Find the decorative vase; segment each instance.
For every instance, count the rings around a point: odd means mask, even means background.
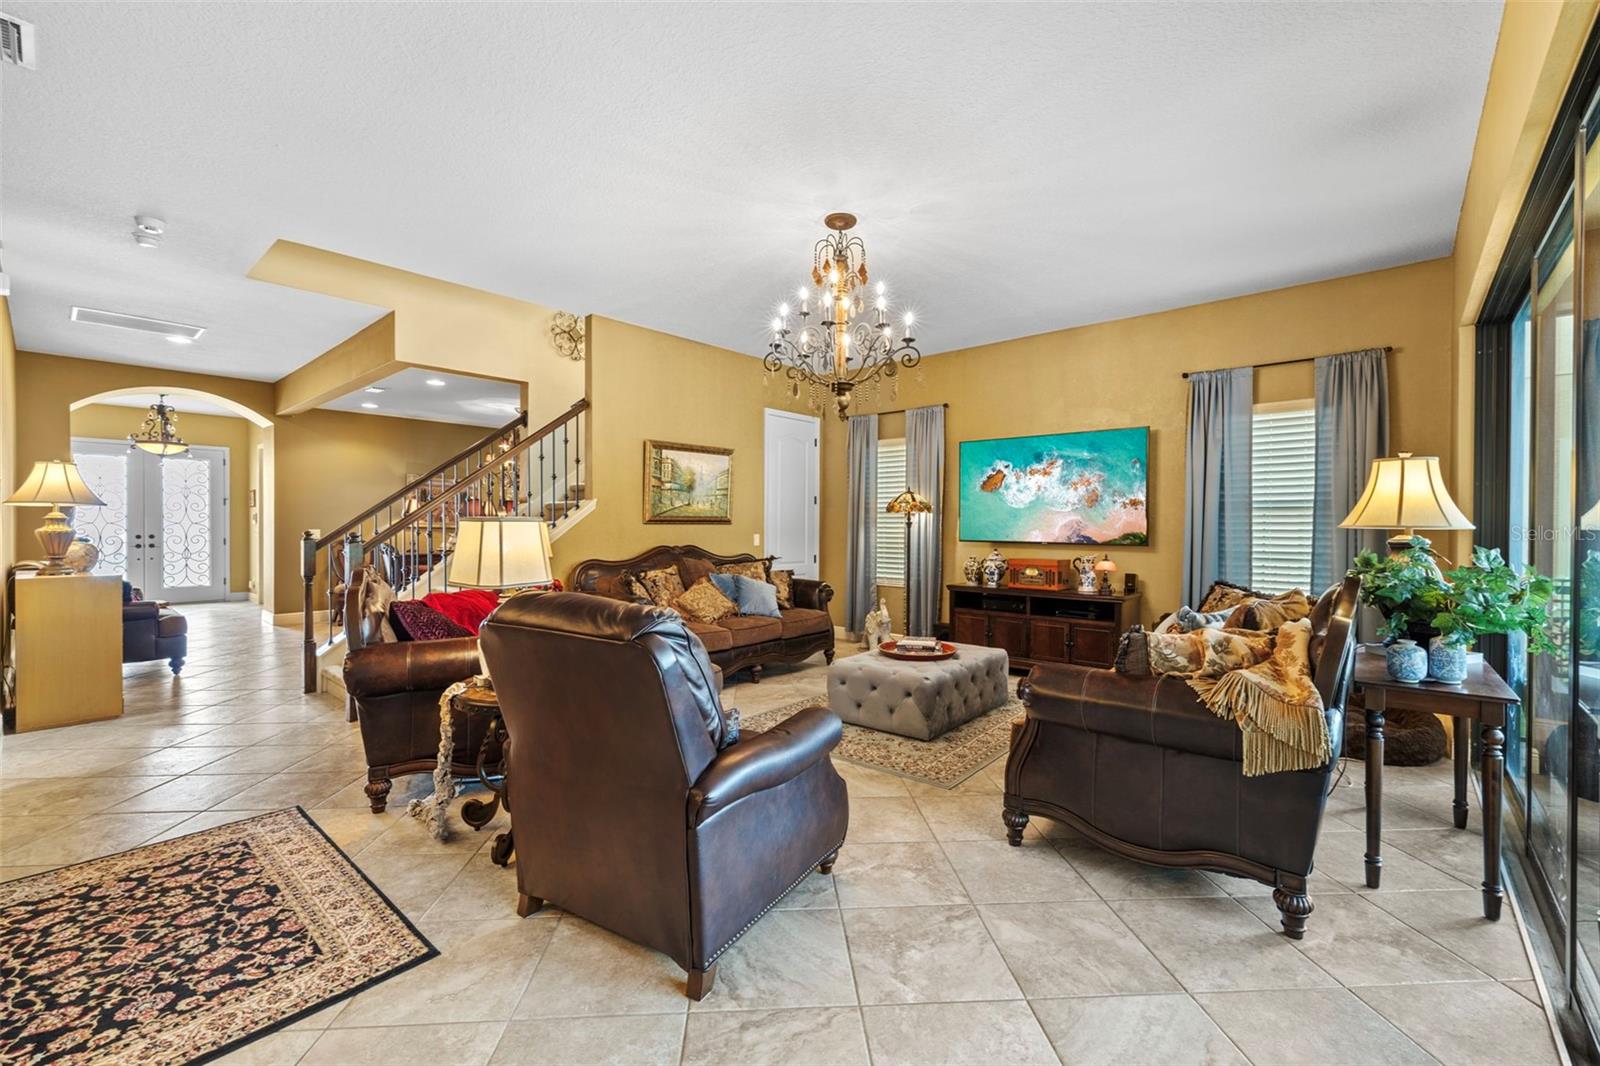
[[[1465,681],[1468,671],[1467,646],[1443,636],[1435,636],[1429,641],[1428,658],[1428,675],[1431,679],[1449,684],[1459,684]]]
[[[982,565],[976,556],[969,556],[963,566],[963,574],[967,583],[974,585],[978,584],[982,575]]]
[[[1429,653],[1412,639],[1400,639],[1389,645],[1385,652],[1386,664],[1389,676],[1396,680],[1409,683],[1421,682],[1429,673]]]
[[[999,588],[1007,572],[1008,562],[1004,556],[997,549],[993,549],[981,565],[982,582],[985,587],[994,588]]]
[[[93,570],[99,559],[99,549],[87,538],[79,535],[68,550],[64,559],[64,564],[79,574],[86,574]]]

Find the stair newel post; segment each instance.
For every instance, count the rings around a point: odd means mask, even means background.
[[[347,587],[354,581],[355,572],[362,564],[364,552],[364,542],[359,527],[349,531],[345,538],[345,573],[343,579]]]
[[[302,534],[301,549],[301,561],[303,581],[304,636],[303,651],[303,692],[310,693],[316,692],[316,644],[314,626],[314,595],[313,590],[316,568],[317,540],[309,530]]]

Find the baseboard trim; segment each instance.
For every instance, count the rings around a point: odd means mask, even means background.
[[[270,617],[274,626],[289,628],[303,628],[305,616],[303,611],[284,613],[273,613]],[[324,627],[329,618],[329,611],[324,610],[313,612],[313,623],[320,627]]]

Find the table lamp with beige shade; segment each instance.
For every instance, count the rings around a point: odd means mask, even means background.
[[[553,564],[548,525],[542,518],[518,516],[461,517],[457,530],[454,549],[447,563],[446,586],[456,588],[497,590],[504,597],[511,591],[549,585],[553,580]],[[492,678],[480,644],[478,652],[481,674],[485,684],[492,689]]]
[[[454,550],[448,562],[446,584],[454,588],[489,589],[505,592],[550,584],[553,580],[553,565],[548,526],[542,518],[517,516],[461,517],[457,530]]]
[[[1475,527],[1454,502],[1445,486],[1438,458],[1402,452],[1396,456],[1376,459],[1372,462],[1364,491],[1351,511],[1340,524],[1340,528],[1400,530],[1387,541],[1391,553],[1407,549],[1417,530],[1471,530]]]
[[[10,505],[50,507],[43,524],[34,531],[46,556],[46,564],[39,572],[46,575],[62,575],[75,573],[73,569],[63,564],[63,560],[73,544],[74,531],[62,508],[72,506],[105,506],[104,502],[85,483],[74,462],[59,460],[37,461],[28,477],[3,503]]]

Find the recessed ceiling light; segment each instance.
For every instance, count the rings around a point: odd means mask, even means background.
[[[370,386],[364,389],[364,392],[371,394],[380,394],[386,391],[386,388],[377,386]]]
[[[425,383],[429,386],[436,387],[443,387],[448,383],[444,380],[439,378],[428,378]]]
[[[138,246],[146,248],[158,247],[165,230],[165,224],[163,220],[152,216],[136,215],[132,236]]]
[[[380,406],[376,403],[370,402],[363,402],[359,405],[365,409],[376,409]]]
[[[189,345],[194,342],[194,338],[186,335],[168,334],[164,338],[170,343],[181,345]]]

